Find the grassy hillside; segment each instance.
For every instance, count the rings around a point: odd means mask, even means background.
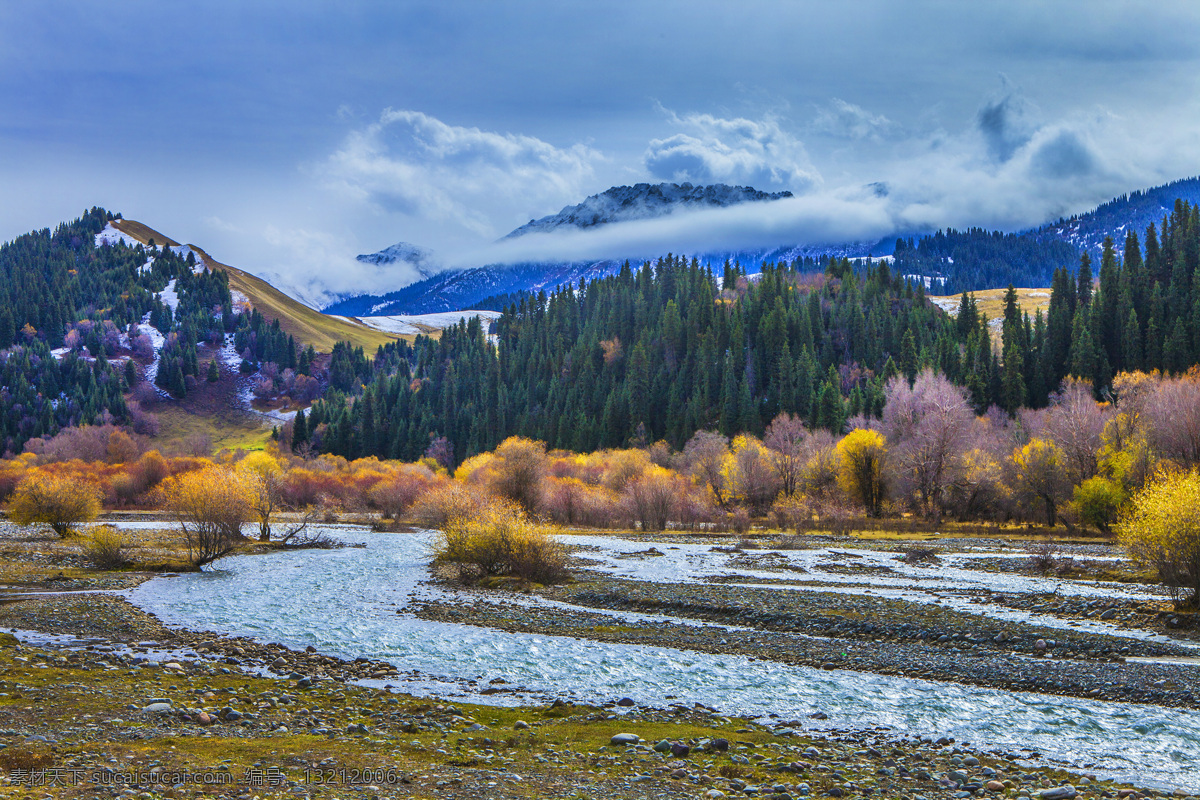
[[[304,345],[312,344],[318,352],[330,352],[337,341],[348,341],[370,354],[380,345],[401,337],[376,330],[349,320],[323,314],[299,302],[257,277],[237,268],[216,261],[195,244],[189,245],[211,269],[222,269],[228,271],[231,290],[243,294],[252,305],[268,318],[278,318],[283,329]],[[152,238],[159,244],[178,245],[176,241],[139,222],[128,220],[116,220],[112,225],[145,244]]]
[[[1001,334],[999,321],[1003,319],[1004,307],[1004,299],[1008,288],[999,288],[972,292],[978,307],[988,321],[993,339],[998,340]],[[1028,313],[1032,319],[1040,307],[1044,316],[1048,312],[1050,301],[1050,287],[1043,288],[1017,288],[1018,301],[1023,312]],[[929,297],[932,302],[952,315],[956,315],[961,301],[962,294]]]

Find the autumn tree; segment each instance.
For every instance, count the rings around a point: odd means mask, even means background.
[[[1093,399],[1091,383],[1074,378],[1064,380],[1061,390],[1053,398],[1050,406],[1045,413],[1045,433],[1056,444],[1061,457],[1060,466],[1065,472],[1070,485],[1076,485],[1096,475],[1098,470],[1098,454],[1101,444],[1101,437],[1109,414]]]
[[[164,483],[165,507],[178,519],[188,550],[190,563],[197,567],[201,567],[232,552],[244,538],[241,527],[254,513],[253,491],[247,484],[243,473],[216,466],[202,470],[184,473]]]
[[[1162,473],[1133,498],[1131,509],[1117,527],[1120,539],[1136,562],[1158,570],[1160,578],[1172,592],[1177,607],[1195,608],[1200,605],[1200,473],[1194,470],[1186,472]]]
[[[800,417],[784,412],[777,415],[765,431],[763,443],[768,449],[778,477],[782,493],[789,497],[796,493],[803,470],[805,459],[804,443],[809,434]]]
[[[685,445],[682,456],[682,461],[685,468],[697,482],[707,486],[711,492],[717,504],[723,507],[728,503],[727,489],[725,481],[724,466],[725,459],[729,452],[729,441],[727,437],[713,431],[697,431]]]
[[[1054,527],[1057,523],[1057,506],[1062,502],[1064,493],[1070,485],[1063,473],[1063,454],[1056,444],[1041,438],[1035,438],[1014,452],[1011,461],[1016,489],[1044,505],[1048,525]]]
[[[860,428],[850,432],[836,445],[839,460],[838,483],[845,493],[863,506],[869,516],[878,517],[882,514],[882,507],[885,496],[885,488],[883,476],[883,462],[887,452],[885,439],[878,431]]]
[[[528,514],[534,514],[541,504],[547,466],[547,462],[544,443],[521,437],[510,437],[501,443],[493,453],[491,489],[501,496],[516,503]]]
[[[686,493],[686,487],[681,486],[681,479],[673,473],[661,467],[651,466],[636,479],[629,482],[624,489],[632,516],[640,523],[643,531],[665,531],[677,503],[677,498]]]
[[[741,435],[734,439],[729,454],[725,457],[723,466],[724,482],[732,497],[756,515],[764,514],[770,507],[779,491],[779,478],[774,466],[770,451],[755,436]]]
[[[27,474],[18,485],[10,502],[9,515],[11,520],[20,525],[39,523],[48,524],[62,539],[70,536],[77,525],[94,520],[101,510],[101,493],[95,486],[70,477],[34,472]]]
[[[252,514],[259,527],[259,540],[263,542],[271,541],[271,519],[282,503],[283,495],[283,470],[277,459],[263,451],[256,451],[246,456],[238,465],[239,477],[248,494]]]
[[[954,385],[942,375],[924,369],[911,385],[902,375],[888,381],[882,424],[889,446],[890,459],[894,467],[896,488],[910,498],[913,506],[928,518],[938,520],[948,499],[946,491],[963,477],[965,458],[975,416],[964,389]]]

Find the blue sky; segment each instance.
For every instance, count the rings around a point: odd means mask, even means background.
[[[615,184],[667,180],[737,183],[798,194],[769,214],[745,212],[644,227],[629,242],[617,236],[532,243],[535,253],[591,255],[628,247],[680,249],[702,233],[728,244],[883,235],[895,229],[975,224],[1013,229],[1088,208],[1120,192],[1200,173],[1200,8],[1193,3],[1015,2],[549,2],[93,2],[45,0],[0,5],[0,239],[57,223],[96,203],[203,246],[219,259],[312,291],[387,290],[409,276],[371,272],[351,258],[405,240],[433,248],[455,263],[490,257],[489,243],[518,225]]]

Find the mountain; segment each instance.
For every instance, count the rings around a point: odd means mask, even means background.
[[[934,293],[947,295],[1003,287],[1009,284],[1019,287],[1043,287],[1049,285],[1055,270],[1060,267],[1077,268],[1081,252],[1085,250],[1098,262],[1105,237],[1112,236],[1118,252],[1122,251],[1127,233],[1132,230],[1143,243],[1147,226],[1160,223],[1175,212],[1177,202],[1200,203],[1200,178],[1190,178],[1119,196],[1089,212],[1062,219],[1035,229],[1012,233],[973,228],[962,230],[947,229],[922,236],[898,240],[894,249],[894,266],[901,274],[924,277]]]
[[[269,319],[277,317],[283,330],[304,345],[312,344],[318,352],[329,352],[338,341],[348,341],[369,351],[396,338],[355,321],[338,319],[321,313],[300,302],[258,277],[235,267],[216,261],[197,245],[186,245],[199,260],[211,269],[225,270],[229,276],[229,287],[235,302],[245,302],[262,312]],[[115,219],[110,225],[139,243],[147,244],[150,240],[173,247],[179,246],[174,240],[142,223],[133,220]]]
[[[504,239],[512,239],[531,233],[544,233],[566,228],[586,229],[613,223],[661,217],[678,211],[702,208],[721,208],[748,202],[761,202],[793,197],[790,191],[768,193],[750,187],[721,184],[698,186],[686,182],[682,184],[665,183],[655,184],[640,183],[632,186],[617,186],[587,198],[577,205],[565,207],[556,214],[533,220],[509,233]]]
[[[625,259],[609,259],[574,262],[493,265],[439,272],[436,257],[430,251],[407,243],[399,243],[377,253],[357,257],[366,264],[389,264],[403,260],[419,269],[424,278],[397,290],[379,295],[362,295],[336,301],[323,308],[324,313],[351,316],[409,314],[424,314],[467,309],[493,310],[503,305],[507,297],[522,292],[549,290],[567,283],[585,282],[616,273]],[[719,184],[698,186],[686,182],[618,186],[589,197],[577,205],[567,206],[556,214],[533,220],[502,237],[509,240],[533,233],[545,233],[565,229],[585,229],[706,208],[718,208],[753,202],[766,202],[792,197],[791,191],[765,192],[750,187]],[[751,252],[707,253],[694,255],[710,263],[723,263],[726,259],[747,264],[810,255],[809,248],[778,248]],[[851,245],[855,256],[871,253],[869,245]],[[824,254],[829,248],[817,248]]]
[[[1081,251],[1087,249],[1094,257],[1100,254],[1105,236],[1111,236],[1120,249],[1128,231],[1133,230],[1141,241],[1149,224],[1158,225],[1173,212],[1177,200],[1182,200],[1194,205],[1200,203],[1200,177],[1192,177],[1120,196],[1099,206],[1093,211],[1058,221],[1040,228],[1036,233],[1039,238],[1055,239],[1069,243]]]
[[[622,262],[604,261],[575,263],[502,265],[445,271],[392,292],[381,295],[364,295],[339,301],[324,308],[324,313],[351,317],[426,314],[468,309],[485,310],[499,310],[499,299],[512,294],[549,290],[567,283],[576,284],[581,280],[588,281],[616,273]]]
[[[408,264],[422,279],[427,278],[440,271],[441,267],[432,251],[417,245],[405,242],[399,242],[375,253],[357,255],[356,260],[362,263],[378,266],[390,266],[398,264]]]
[[[1111,235],[1120,247],[1129,229],[1143,238],[1146,226],[1172,213],[1177,200],[1200,203],[1200,178],[1190,178],[1116,197],[1091,211],[1026,231],[1007,233],[976,228],[943,231],[877,241],[800,245],[782,243],[778,247],[735,251],[686,253],[714,266],[734,261],[754,272],[764,263],[813,259],[815,269],[823,257],[894,256],[898,272],[924,279],[940,295],[1006,286],[1047,286],[1056,267],[1075,266],[1083,248],[1098,256],[1104,238]],[[614,274],[624,259],[540,264],[494,265],[439,272],[391,293],[346,298],[322,309],[327,313],[355,316],[371,314],[420,314],[467,309],[499,309],[521,292],[532,292]],[[767,193],[752,188],[722,185],[696,186],[685,183],[612,187],[556,214],[528,222],[503,238],[511,239],[537,232],[588,228],[662,216],[691,209],[728,206],[748,202],[767,202],[791,196],[789,192]],[[437,263],[428,252],[408,244],[393,246],[414,264]],[[365,258],[382,258],[390,249]]]

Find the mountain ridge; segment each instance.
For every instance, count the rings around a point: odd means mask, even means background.
[[[585,229],[632,220],[657,218],[685,209],[700,207],[721,208],[748,202],[763,202],[793,197],[791,191],[765,192],[747,186],[722,184],[694,185],[688,182],[677,184],[664,182],[657,184],[642,183],[610,187],[605,191],[588,197],[579,204],[565,207],[556,214],[529,221],[501,238],[512,239],[532,233],[547,233],[566,227]]]

